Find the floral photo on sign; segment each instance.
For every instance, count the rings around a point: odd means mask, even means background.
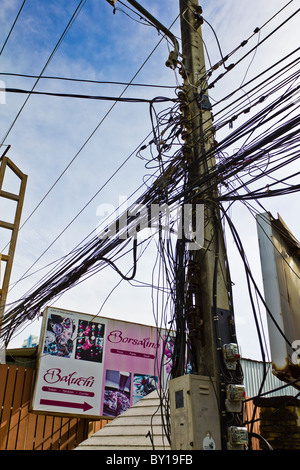
[[[45,336],[43,354],[49,354],[53,356],[69,358],[71,356],[73,349],[73,344],[75,329],[75,324],[73,319],[69,317],[60,315],[51,314],[48,319],[47,327]]]

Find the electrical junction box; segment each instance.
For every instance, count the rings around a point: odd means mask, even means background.
[[[227,397],[225,401],[225,406],[227,411],[230,412],[234,412],[238,413],[242,412],[242,404],[246,397],[244,385],[238,384],[229,384],[226,388],[226,395]]]
[[[228,434],[229,438],[228,449],[234,449],[238,450],[240,448],[242,449],[244,445],[248,443],[248,431],[246,427],[242,427],[232,426],[228,428]]]
[[[223,347],[223,352],[224,358],[226,365],[229,370],[235,370],[238,362],[240,358],[240,354],[238,345],[234,343],[230,343],[228,344],[224,344]]]
[[[215,379],[209,377],[197,375],[189,374],[170,380],[169,385],[170,409],[171,443],[171,450],[221,450],[221,442],[220,417],[217,400],[217,388]]]

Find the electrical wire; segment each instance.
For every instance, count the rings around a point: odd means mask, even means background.
[[[3,145],[18,119],[22,112],[30,97],[38,83],[41,77],[51,61],[60,46],[67,34],[80,12],[87,0],[80,0],[80,1],[75,10],[72,16],[63,32],[55,46],[52,52],[42,70],[39,76],[35,82],[32,88],[23,104],[12,123],[6,133],[1,142],[1,145]]]
[[[77,152],[65,168],[39,202],[26,219],[22,224],[19,230],[25,225],[39,208],[68,170],[75,161],[86,146],[96,133],[105,120],[106,120],[118,102],[123,96],[126,92],[129,87],[130,86],[149,60],[159,46],[163,39],[162,37],[156,45],[150,52],[147,57],[132,78],[126,85],[126,86],[103,117],[91,133]]]
[[[300,9],[298,9],[295,11],[287,18],[275,28],[263,39],[239,59],[233,64],[230,65],[226,70],[226,71],[221,74],[214,80],[210,83],[208,84],[207,88],[209,89],[213,88],[218,81],[222,78],[229,72],[230,72],[239,64],[249,55],[253,52],[266,41],[282,27],[285,25],[293,18],[299,13]],[[257,28],[256,32],[258,32],[260,28]]]
[[[165,168],[163,171],[163,177],[165,178],[169,171],[170,173],[171,171],[171,167],[170,167],[166,170]],[[152,201],[156,199],[154,199],[149,196],[151,195],[146,193],[146,198],[147,202],[151,200],[153,200]],[[172,163],[172,175],[174,172],[174,160]],[[178,195],[177,197],[175,192],[175,198],[174,196],[173,202],[178,200]],[[168,195],[168,202],[170,202],[170,195]],[[258,144],[260,148],[261,146],[261,142]],[[177,179],[179,178],[175,178],[175,181],[179,180]],[[181,192],[180,197],[182,197],[182,193]],[[239,156],[238,158],[240,159],[241,157]],[[152,188],[151,188],[152,190],[154,189]],[[286,125],[285,126],[286,128]],[[290,129],[290,126],[289,127]]]
[[[6,87],[5,89],[0,88],[0,91],[5,91],[9,93],[27,94],[34,95],[47,96],[67,98],[83,99],[105,101],[109,101],[129,103],[151,103],[155,102],[158,103],[162,103],[168,101],[176,101],[172,98],[162,97],[157,97],[153,99],[136,98],[124,97],[98,96],[100,95],[88,95],[52,92],[34,91]]]
[[[142,83],[138,83],[115,81],[107,81],[101,80],[83,79],[66,77],[50,76],[44,75],[40,77],[40,80],[46,79],[49,80],[66,81],[80,83],[98,84],[119,85],[134,87],[141,87],[158,88],[175,89],[177,86],[167,85],[152,84]],[[37,79],[40,76],[35,75],[15,73],[0,72],[0,75],[12,77],[33,78]]]
[[[25,6],[26,0],[23,0],[23,2],[17,14],[15,19],[7,36],[2,47],[0,52],[0,56],[1,56],[11,35],[19,17],[22,11],[24,6]]]
[[[208,247],[200,252],[200,260],[204,260],[211,246],[216,247],[213,282],[213,312],[216,317],[218,312],[216,300],[218,287],[217,278],[218,272],[228,289],[230,308],[233,304],[228,264],[221,268],[219,250],[220,246],[221,220],[229,227],[244,266],[249,297],[263,361],[263,375],[257,396],[261,397],[267,374],[265,341],[256,304],[261,301],[284,341],[290,346],[290,341],[277,323],[265,302],[252,273],[239,233],[222,203],[227,201],[231,207],[232,202],[262,199],[262,187],[251,187],[264,177],[272,177],[273,185],[278,187],[266,193],[265,197],[289,194],[299,190],[300,184],[286,184],[289,179],[298,176],[299,171],[275,179],[277,171],[296,162],[299,154],[299,120],[295,98],[299,88],[295,86],[296,77],[286,65],[285,72],[289,75],[279,80],[280,73],[276,72],[277,83],[272,84],[270,80],[259,85],[269,89],[258,88],[255,105],[261,109],[254,114],[254,104],[249,108],[253,115],[219,142],[205,148],[201,141],[212,132],[212,125],[204,133],[202,120],[197,137],[188,139],[188,146],[201,145],[202,153],[196,161],[196,165],[217,155],[217,159],[211,168],[205,167],[204,173],[191,176],[191,163],[182,144],[185,126],[193,123],[194,117],[183,124],[180,96],[170,108],[158,114],[153,101],[149,102],[150,121],[152,126],[151,141],[136,148],[135,154],[146,161],[145,169],[154,172],[152,184],[147,184],[144,193],[137,198],[126,213],[126,225],[121,224],[122,215],[115,221],[118,229],[115,233],[110,225],[72,251],[27,295],[14,305],[4,316],[1,337],[6,344],[15,332],[27,321],[32,321],[46,304],[86,279],[109,266],[124,280],[133,284],[139,258],[137,248],[143,246],[133,237],[128,237],[128,233],[136,234],[136,218],[133,209],[136,205],[142,205],[149,209],[151,204],[168,205],[172,218],[170,223],[172,235],[179,235],[175,228],[176,210],[184,204],[201,202],[210,206],[215,228]],[[157,254],[153,264],[151,297],[155,321],[158,328],[167,327],[166,339],[172,344],[172,366],[167,379],[199,369],[198,361],[206,359],[196,357],[191,314],[189,307],[193,306],[190,287],[193,281],[193,257],[187,248],[187,238],[177,238],[175,244],[162,236],[165,226],[161,216],[147,212],[139,217],[139,225],[155,224],[158,233]],[[220,375],[231,383],[241,383],[243,370],[227,371],[221,354],[218,358]],[[168,410],[168,396],[160,390],[160,408],[167,413],[163,421],[164,432],[168,440],[170,436],[170,418]],[[118,267],[118,261],[126,255],[133,255],[130,267],[124,272]],[[232,111],[220,118],[219,126],[233,118],[235,115]],[[223,425],[239,422],[239,415],[235,418],[229,414]],[[255,409],[250,423],[250,437],[258,437],[253,431]],[[267,106],[263,97],[278,93],[276,97]],[[224,397],[221,392],[218,404],[220,415],[224,406]],[[162,365],[157,357],[156,367],[162,379]],[[240,105],[239,113],[245,113],[246,106],[246,101]],[[219,338],[220,333],[219,326],[215,323],[215,337]],[[237,148],[232,153],[230,149],[234,144]],[[272,34],[289,20],[285,20]],[[251,51],[256,51],[262,40]],[[217,210],[223,215],[217,218]],[[201,101],[198,114],[202,112]]]

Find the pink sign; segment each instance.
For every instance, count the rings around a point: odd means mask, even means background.
[[[32,406],[33,411],[51,414],[84,416],[93,418],[118,416],[146,395],[161,386],[160,381],[167,379],[172,352],[172,339],[164,332],[153,327],[88,315],[59,309],[47,308],[44,314],[39,356],[38,372]]]

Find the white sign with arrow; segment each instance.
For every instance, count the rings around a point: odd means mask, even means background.
[[[103,368],[104,337],[106,326],[106,320],[94,318],[91,323],[91,317],[73,312],[58,310],[51,308],[44,313],[42,337],[40,348],[38,372],[32,406],[33,411],[62,415],[71,414],[75,416],[81,415],[85,417],[99,417],[101,400]]]

